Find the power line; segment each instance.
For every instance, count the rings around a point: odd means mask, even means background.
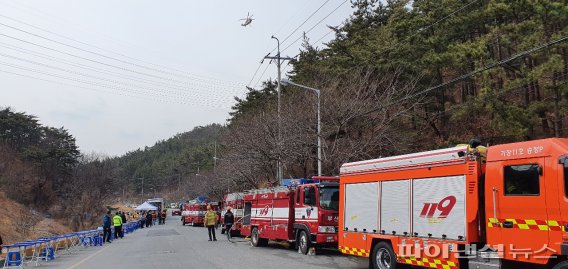
[[[37,80],[48,82],[60,85],[73,87],[76,88],[80,88],[98,92],[101,92],[130,97],[140,98],[146,100],[158,101],[170,103],[172,102],[165,100],[161,99],[147,98],[143,96],[137,95],[131,94],[133,95],[126,94],[122,92],[116,92],[104,90],[77,85],[65,83],[57,81],[32,76],[15,72],[9,71],[4,70],[0,69],[0,72],[32,79]]]
[[[251,84],[256,76],[258,72],[263,64],[263,61],[261,61],[255,71],[251,79],[247,85],[248,88],[249,86],[250,88]]]
[[[309,20],[322,8],[331,0],[327,0],[317,9],[305,20],[296,28],[286,37],[280,42],[284,43],[287,40],[298,30]],[[277,48],[274,48],[270,53],[274,52]]]
[[[460,76],[444,83],[434,86],[413,94],[406,96],[393,102],[389,103],[385,105],[380,108],[373,109],[369,111],[362,113],[361,116],[369,114],[380,110],[390,106],[395,105],[402,102],[416,97],[442,88],[485,71],[498,67],[512,61],[528,55],[541,50],[545,49],[558,44],[568,41],[568,35],[558,39],[519,53],[508,58],[488,65],[484,67]]]
[[[146,93],[140,90],[136,89],[131,89],[119,87],[115,87],[110,85],[102,84],[104,83],[93,82],[85,80],[63,76],[55,73],[47,72],[36,69],[24,67],[22,66],[0,61],[0,65],[8,66],[14,68],[25,71],[27,71],[52,77],[55,77],[76,82],[78,82],[94,86],[102,87],[112,89],[125,91],[130,92],[137,94],[155,94],[153,93]]]
[[[146,66],[131,62],[127,61],[114,57],[105,55],[100,53],[85,49],[81,48],[77,46],[58,41],[54,39],[37,34],[24,30],[20,28],[8,25],[0,22],[0,25],[14,30],[19,31],[32,36],[49,41],[53,43],[71,48],[77,50],[95,55],[100,57],[119,62],[125,64],[148,70],[155,72],[161,73],[167,75],[180,77],[181,76],[170,72],[168,72],[155,68]],[[179,81],[174,79],[168,78],[173,81]],[[187,79],[190,77],[182,76],[182,77]]]
[[[201,104],[206,103],[218,106],[219,102],[210,101],[202,99],[195,103],[189,103],[182,99],[176,98],[162,94],[158,94],[151,92],[135,89],[124,87],[120,87],[87,80],[79,79],[65,76],[49,72],[42,71],[37,69],[29,68],[5,62],[0,61],[0,64],[14,68],[47,76],[52,77],[56,77],[62,79],[80,83],[85,84],[92,86],[100,87],[109,89],[114,90],[123,91],[144,96],[147,95],[151,96],[160,100],[173,100],[177,101],[182,104]]]
[[[285,51],[301,39],[302,39],[304,35],[310,32],[316,27],[320,24],[326,19],[334,13],[346,3],[349,1],[344,1],[339,5],[327,15],[319,21],[309,29],[308,30],[304,32],[304,34],[299,37],[282,50],[283,51]]]
[[[200,80],[206,82],[211,82],[211,81],[222,84],[233,85],[242,85],[242,84],[234,82],[219,80],[220,79],[211,78],[200,76],[183,71],[173,68],[153,63],[147,61],[132,57],[126,55],[122,53],[113,51],[91,44],[63,35],[57,33],[22,21],[14,18],[9,17],[5,15],[0,14],[0,18],[1,17],[8,19],[44,32],[78,43],[104,51],[110,53],[121,56],[125,58],[156,66],[173,71],[183,74],[182,76],[194,77],[192,79]],[[15,30],[24,31],[16,27],[11,26],[7,26],[4,24],[5,27],[9,27]],[[176,75],[175,73],[171,75]]]
[[[276,36],[280,34],[288,24],[292,23],[293,20],[301,15],[301,12],[307,9],[309,5],[309,4],[313,4],[309,1],[304,1],[304,4],[298,8],[297,8],[295,12],[293,12],[291,13],[295,15],[290,16],[288,20],[280,26],[274,35]]]
[[[200,89],[187,86],[183,87],[175,85],[162,82],[158,82],[137,77],[118,73],[109,71],[105,69],[97,68],[67,60],[61,59],[44,54],[29,50],[23,49],[8,45],[6,43],[0,42],[0,47],[3,47],[23,53],[33,55],[36,57],[63,64],[104,74],[141,83],[154,85],[155,86],[165,87],[178,90],[183,92],[187,92],[189,90],[202,90]],[[6,54],[1,54],[7,57],[15,59],[20,60],[20,58],[12,55]],[[219,94],[217,91],[212,93],[208,93],[208,95],[213,95],[218,96]],[[38,65],[43,65],[45,64],[38,63]],[[30,60],[22,60],[28,62]]]
[[[417,35],[425,30],[429,29],[454,15],[468,7],[479,0],[473,0],[466,4],[455,10],[449,14],[429,25],[423,28],[417,30],[415,33],[401,41],[398,42],[394,45],[386,48],[382,50],[379,54],[381,54],[395,47],[395,46],[399,46],[402,42],[405,42],[409,40],[413,37]],[[339,73],[338,75],[344,74],[354,70],[364,64],[368,63],[371,59],[365,61],[358,64]],[[291,44],[284,49],[284,50],[288,49],[291,45],[300,40],[304,36],[301,36]],[[320,41],[332,32],[333,30],[325,35],[319,39],[314,44]],[[315,26],[306,32],[307,33],[312,30]],[[322,19],[318,24],[322,22]],[[335,11],[335,10],[331,12],[333,13]],[[338,9],[339,7],[335,8]]]
[[[329,31],[324,35],[317,40],[318,41],[313,42],[313,44],[317,44],[318,43],[326,37],[330,35],[330,34],[335,32],[335,29],[333,29]],[[337,26],[340,27],[341,27],[341,25]]]
[[[295,29],[285,38],[283,40],[281,43],[283,43],[287,40],[299,29],[317,13],[321,8],[327,4],[330,0],[327,0],[320,6],[306,19]],[[308,32],[312,30],[314,28],[336,11],[344,4],[349,1],[347,0],[343,2],[342,2],[340,6],[334,9],[331,13],[326,16],[310,29]],[[250,86],[256,75],[261,67],[262,63],[257,67],[257,68],[255,72],[248,85]],[[269,55],[274,52],[277,48],[276,46],[274,49],[270,51],[267,55]],[[255,88],[257,86],[260,80],[259,78],[259,81],[255,84]],[[292,43],[293,44],[298,41],[297,40]],[[291,45],[287,47],[287,48],[291,46]]]
[[[0,33],[0,35],[17,41],[38,47],[76,58],[87,61],[102,65],[109,67],[115,68],[124,71],[126,71],[154,78],[173,82],[184,85],[190,82],[181,81],[152,74],[148,73],[111,64],[81,56],[71,53],[49,47],[42,45],[29,41],[8,35]],[[227,88],[222,88],[225,89]]]
[[[499,97],[503,95],[514,93],[525,89],[524,86],[520,86],[515,88],[499,92],[495,96],[491,96],[487,97],[487,96],[478,97],[475,99],[481,99],[481,101],[487,101],[484,99],[486,99],[490,97]],[[454,105],[447,109],[443,111],[443,113],[447,113],[454,110],[458,109],[462,107],[469,106],[471,101],[467,101],[460,104],[458,104]],[[435,120],[443,116],[443,114],[441,113],[437,113],[437,115],[427,118],[430,120]],[[567,82],[566,80],[561,83],[557,84],[557,86],[560,86],[568,84],[568,80]],[[427,129],[426,128],[426,127],[422,129],[423,130]]]
[[[51,56],[31,50],[25,49],[10,45],[6,43],[0,42],[0,46],[12,50],[17,51],[24,54],[32,55],[36,57],[59,63],[88,70],[104,74],[134,81],[160,86],[170,87],[182,90],[194,89],[190,87],[185,88],[172,84],[168,84],[164,82],[160,82],[137,77],[110,71],[106,69],[92,67],[87,65]]]
[[[257,87],[264,75],[268,69],[268,68],[270,65],[271,64],[267,64],[266,67],[260,76],[258,80],[255,84],[255,87]]]
[[[130,87],[134,87],[138,89],[144,89],[149,91],[163,93],[161,92],[166,92],[169,94],[185,98],[192,96],[199,96],[195,94],[190,95],[186,94],[189,92],[181,92],[164,88],[160,89],[150,88],[144,86],[142,87],[138,85],[128,84],[123,82],[105,78],[106,77],[100,77],[87,74],[76,71],[58,67],[38,62],[18,57],[2,53],[0,53],[0,56],[36,65],[72,74],[90,78],[116,84],[123,85]]]
[[[285,74],[288,67],[291,63],[291,61],[288,61],[288,62],[284,67],[282,70],[282,74],[283,72]]]
[[[445,20],[460,12],[478,1],[479,0],[473,0],[468,3],[455,10],[449,14],[431,24],[424,28],[419,29],[413,34],[389,47],[386,48],[379,52],[379,54],[381,54],[393,48],[397,47],[403,42],[405,42],[416,36],[421,33],[431,28]]]

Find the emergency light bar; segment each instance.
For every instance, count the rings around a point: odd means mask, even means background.
[[[282,186],[291,187],[306,184],[322,183],[327,182],[339,182],[339,177],[323,176],[315,176],[310,179],[303,178],[297,179],[281,179],[280,184]]]
[[[317,183],[319,183],[319,180],[315,180],[311,179],[299,178],[301,179],[281,179],[280,184],[282,186],[291,187],[299,185]]]

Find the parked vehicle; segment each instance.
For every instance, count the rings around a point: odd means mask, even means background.
[[[172,216],[177,215],[181,216],[183,209],[184,203],[180,203],[179,206],[171,209],[171,214]]]
[[[163,210],[165,205],[164,203],[164,199],[162,198],[152,198],[145,201],[159,208],[157,209],[159,210]]]
[[[499,145],[483,148],[478,141],[451,148],[344,164],[340,171],[339,249],[341,253],[370,258],[370,268],[397,268],[402,264],[431,268],[496,268],[545,268],[568,269],[568,197],[568,140],[557,138]]]
[[[311,247],[330,246],[337,246],[337,232],[339,191],[337,177],[322,177],[311,180],[291,180],[284,182],[283,186],[273,188],[252,190],[245,192],[244,199],[244,216],[241,234],[245,236],[250,236],[252,245],[256,247],[266,245],[269,240],[286,241],[296,245],[302,253],[307,254]]]
[[[237,193],[232,193],[225,195],[222,204],[221,219],[221,223],[224,223],[224,216],[227,211],[227,208],[230,207],[232,212],[234,216],[235,221],[233,225],[231,230],[231,234],[234,235],[240,234],[243,222],[244,212],[244,193],[240,192],[235,192]],[[225,227],[222,227],[222,233],[226,232],[225,231]]]
[[[207,210],[207,206],[210,205],[214,208],[212,209],[216,211],[218,210],[218,202],[209,202],[205,199],[196,199],[188,202],[189,203],[184,204],[184,208],[183,208],[181,220],[183,225],[189,224],[191,226],[204,226],[204,217]]]

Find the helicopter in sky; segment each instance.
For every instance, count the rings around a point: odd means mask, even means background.
[[[241,25],[241,26],[246,27],[251,24],[254,19],[253,20],[253,15],[250,15],[250,11],[249,14],[248,12],[246,18],[240,19],[240,21],[244,21]]]

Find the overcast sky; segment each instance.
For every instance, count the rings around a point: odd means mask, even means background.
[[[191,129],[195,126],[226,122],[234,96],[242,96],[252,78],[252,87],[259,81],[277,77],[274,63],[266,69],[267,63],[258,69],[261,58],[275,47],[276,41],[270,38],[273,34],[282,40],[283,55],[295,56],[298,52],[301,42],[292,43],[312,27],[308,35],[313,43],[323,37],[318,46],[333,37],[326,25],[337,26],[353,12],[348,0],[288,0],[284,1],[266,0],[214,1],[176,0],[160,1],[138,0],[0,0],[0,107],[7,107],[38,116],[44,125],[67,128],[75,137],[82,152],[96,152],[111,155],[120,155],[135,149],[153,145],[157,141]],[[246,28],[240,25],[248,12],[254,15],[254,22]],[[298,27],[319,8],[318,12],[301,27]]]

